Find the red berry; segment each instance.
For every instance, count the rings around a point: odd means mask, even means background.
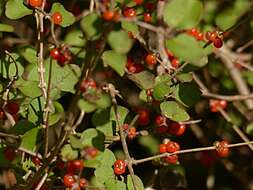
[[[220,100],[219,102],[219,106],[223,109],[225,109],[227,106],[227,101],[223,100]]]
[[[84,178],[80,178],[79,182],[79,186],[83,189],[85,189],[87,187],[88,183],[88,181]]]
[[[114,164],[114,172],[116,175],[120,175],[124,173],[125,173],[126,165],[125,161],[121,160],[116,160]]]
[[[213,45],[217,48],[221,48],[223,46],[223,42],[222,39],[221,39],[218,37],[216,37],[213,42]]]
[[[211,31],[209,38],[211,39],[209,40],[213,42],[216,38],[217,36],[217,32],[215,31],[214,31],[212,33]]]
[[[36,165],[34,166],[38,166],[41,165],[42,162],[41,161],[37,156],[35,156],[32,158],[32,162]]]
[[[132,18],[136,16],[136,12],[134,8],[129,7],[125,7],[123,11],[123,14],[125,17]]]
[[[215,143],[216,151],[217,155],[221,157],[227,157],[229,155],[230,151],[228,147],[226,147],[229,143],[225,140],[218,142]]]
[[[140,5],[145,1],[143,0],[134,0],[136,4],[136,5]]]
[[[103,16],[102,14],[103,19],[107,21],[111,21],[113,18],[115,14],[116,13],[112,10],[105,10],[107,11],[103,12]]]
[[[28,4],[33,7],[41,7],[43,2],[42,0],[28,0]]]
[[[136,137],[137,133],[136,135],[136,128],[134,127],[130,127],[128,133],[128,138],[132,139]]]
[[[145,5],[145,8],[149,11],[147,12],[152,12],[155,8],[155,4],[150,2],[146,2],[148,3],[145,3],[144,7]]]
[[[171,62],[172,67],[177,68],[179,67],[180,63],[180,61],[176,58],[174,58]]]
[[[168,128],[165,126],[159,126],[154,129],[158,132],[156,133],[160,133],[163,134],[167,132]]]
[[[60,53],[57,60],[58,65],[62,67],[64,66],[66,61],[66,57],[61,53]]]
[[[128,57],[127,60],[126,67],[129,73],[138,73],[142,71],[143,71],[143,69],[142,65],[138,64],[135,63],[132,58]]]
[[[50,51],[50,55],[53,59],[58,60],[58,59],[60,55],[60,51],[56,48],[55,48]]]
[[[0,109],[0,120],[4,120],[6,117],[3,109],[1,107]]]
[[[6,160],[11,161],[15,158],[15,152],[13,148],[11,148],[7,147],[4,151],[4,156]]]
[[[146,93],[148,97],[152,97],[153,91],[153,89],[149,89],[145,91],[147,92]]]
[[[178,143],[173,141],[169,141],[167,144],[166,142],[167,152],[172,153],[173,153],[180,150],[180,147]]]
[[[208,30],[205,34],[205,36],[206,40],[211,41],[212,41],[211,38],[211,32],[209,31]]]
[[[138,123],[141,125],[147,125],[149,123],[150,113],[148,109],[140,109],[138,110],[137,111],[138,115],[139,115],[138,119]]]
[[[79,172],[83,169],[84,165],[84,164],[83,160],[72,160],[74,161],[69,161],[67,164],[67,172],[70,173],[77,173]]]
[[[161,115],[157,115],[155,118],[155,122],[157,126],[165,126],[166,124],[166,117],[165,117]]]
[[[160,144],[159,149],[159,151],[161,154],[167,152],[167,145],[165,144]]]
[[[204,36],[203,33],[199,33],[194,37],[199,41],[200,41],[204,40]]]
[[[129,128],[129,124],[123,124],[122,127],[124,131],[128,130]]]
[[[186,31],[187,33],[193,36],[197,36],[199,33],[198,29],[194,28],[191,29]]]
[[[74,176],[71,174],[65,174],[63,179],[65,187],[72,187],[74,185],[75,181]]]
[[[89,89],[96,89],[97,86],[95,81],[91,78],[88,78],[86,79],[81,82],[80,89],[81,92],[85,92]]]
[[[174,58],[174,54],[168,49],[166,49],[166,53],[170,61],[172,61]]]
[[[175,155],[170,155],[164,158],[165,162],[169,163],[170,164],[176,164],[178,160],[178,156],[174,154]]]
[[[86,155],[91,158],[95,158],[98,154],[98,150],[94,147],[86,147],[84,150]]]
[[[157,57],[153,54],[148,54],[145,59],[147,64],[151,66],[155,65],[157,61],[156,58]]]
[[[6,105],[6,111],[9,113],[13,115],[18,113],[19,109],[19,105],[15,102],[13,101],[9,101]]]
[[[144,21],[149,23],[150,22],[152,21],[152,17],[150,13],[144,13],[143,17],[144,15]]]
[[[186,125],[173,122],[169,127],[169,130],[168,130],[170,134],[174,135],[179,136],[183,135],[186,129]]]
[[[52,19],[54,24],[58,25],[62,23],[62,18],[63,20],[62,15],[60,12],[56,12],[52,14]]]

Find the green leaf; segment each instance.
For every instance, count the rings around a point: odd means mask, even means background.
[[[102,133],[95,129],[91,128],[90,129],[86,129],[85,131],[80,134],[81,140],[82,145],[85,147],[86,146],[91,146],[95,147],[100,150],[104,150],[104,141],[105,137]]]
[[[51,126],[57,123],[61,118],[64,111],[64,109],[62,105],[58,102],[54,101],[53,104],[54,110],[51,114],[50,112],[49,119],[49,126]]]
[[[16,135],[22,135],[26,133],[28,131],[36,127],[34,124],[26,120],[21,120],[19,121],[11,128],[10,129],[8,132],[9,132]]]
[[[126,30],[127,31],[133,32],[132,33],[135,37],[139,35],[139,30],[138,25],[133,22],[129,21],[122,21],[121,24],[122,28]]]
[[[105,51],[102,56],[102,59],[105,65],[109,65],[112,68],[121,76],[123,76],[125,72],[125,65],[127,61],[127,58],[125,54],[118,53],[112,50],[108,50],[110,51]]]
[[[191,73],[180,73],[182,74],[178,74],[176,77],[179,81],[183,83],[187,82],[191,82],[193,78]]]
[[[16,88],[17,88],[26,96],[28,96],[34,98],[41,96],[41,91],[39,87],[39,82],[37,81],[28,81],[21,78],[18,78],[20,79],[16,81],[13,86]]]
[[[7,56],[2,57],[0,61],[0,75],[4,78],[8,78],[8,79],[12,77],[13,76],[15,76],[16,72],[16,67],[12,60],[8,58],[10,57],[6,55]],[[11,54],[15,61],[16,61],[18,70],[18,76],[21,76],[23,73],[24,69],[21,63],[19,55],[15,53],[13,53]]]
[[[112,180],[114,176],[114,172],[112,168],[113,167],[106,166],[102,166],[104,167],[98,167],[95,171],[95,173],[94,171],[96,177],[98,181],[98,182],[103,183],[104,183],[111,178]]]
[[[52,75],[51,82],[52,80],[51,87],[51,91],[55,90],[56,91],[62,91],[75,93],[75,89],[74,88],[79,79],[80,74],[80,69],[77,65],[71,64],[67,65],[63,67],[59,66],[56,61],[53,61],[52,64]],[[28,76],[28,80],[35,81],[39,81],[39,77],[37,65],[34,65],[30,72]],[[49,75],[49,71],[50,61],[48,60],[46,60],[44,64],[45,66],[45,79],[48,79]]]
[[[52,6],[52,8],[50,12],[52,14],[56,12],[60,12],[62,16],[62,23],[61,21],[60,26],[65,27],[67,27],[71,25],[75,22],[75,18],[73,14],[65,9],[63,5],[60,3],[54,3]]]
[[[12,25],[4,24],[0,23],[0,32],[13,32],[14,31],[14,27]]]
[[[75,135],[71,135],[69,138],[69,141],[72,147],[78,149],[83,149],[84,147],[80,138],[76,137]]]
[[[247,125],[246,129],[246,133],[250,135],[251,136],[253,136],[253,123],[249,123],[251,124]]]
[[[129,112],[130,111],[126,108],[121,106],[117,106],[117,111],[119,116],[118,117],[120,126],[121,125],[123,125],[126,117]],[[110,116],[111,120],[116,121],[116,118],[113,106],[111,109]]]
[[[22,138],[21,142],[20,147],[31,151],[34,152],[35,152],[36,146],[37,137],[39,130],[39,128],[32,128],[32,129],[26,132],[22,137]]]
[[[74,30],[69,32],[68,31],[67,35],[66,35],[64,40],[67,44],[72,46],[71,48],[70,46],[70,51],[74,54],[78,54],[78,57],[81,57],[83,53],[84,52],[79,53],[86,44],[86,39],[85,39],[83,34],[81,30]]]
[[[141,72],[136,74],[132,74],[128,76],[130,80],[131,79],[134,83],[135,81],[135,83],[139,88],[147,90],[153,88],[154,86],[155,78],[154,74],[153,74],[148,71],[143,71]]]
[[[109,44],[112,49],[119,53],[128,53],[132,46],[132,41],[129,37],[126,31],[113,31],[109,33],[107,40]]]
[[[113,152],[111,150],[107,149],[105,149],[105,151],[97,156],[96,159],[96,161],[97,159],[100,163],[99,167],[108,166],[106,167],[111,167],[114,163],[116,160],[116,159]]]
[[[110,111],[109,109],[103,110],[105,109],[100,109],[98,110],[93,114],[92,119],[92,124],[95,126],[97,126],[105,124],[109,121],[110,121]]]
[[[8,2],[6,4],[6,8],[5,12],[6,16],[10,19],[15,19],[13,20],[19,19],[27,15],[29,15],[33,13],[33,11],[27,8],[23,3],[23,1],[19,0],[8,0]]]
[[[174,93],[175,98],[179,101],[186,106],[192,107],[193,106],[199,101],[201,97],[201,93],[198,87],[195,83],[192,82],[192,83],[183,84],[179,84],[176,89]]]
[[[171,0],[165,5],[164,12],[164,19],[166,23],[170,26],[175,27],[185,28],[189,28],[194,26],[197,25],[200,20],[203,10],[204,10],[201,1],[197,0]]]
[[[82,29],[86,35],[87,39],[91,40],[95,40],[99,38],[102,33],[103,29],[103,21],[99,15],[97,13],[93,12],[94,13],[89,14],[82,19],[80,23]]]
[[[106,123],[98,126],[96,126],[96,129],[103,133],[105,136],[113,136],[114,132],[114,128],[115,128],[112,121],[110,121]]]
[[[83,99],[81,99],[78,101],[78,105],[81,110],[86,112],[89,113],[90,113],[96,110],[96,105],[87,101]]]
[[[157,100],[163,100],[165,96],[169,95],[170,91],[170,87],[168,83],[167,82],[164,82],[160,83],[154,86],[152,96],[153,94],[153,97]]]
[[[148,102],[148,98],[146,90],[142,90],[139,94],[139,99],[145,102]]]
[[[24,47],[19,51],[20,53],[25,59],[28,63],[35,64],[37,63],[37,51],[34,47],[30,46],[25,46],[27,47]]]
[[[166,45],[166,47],[172,51],[174,53],[176,57],[179,57],[184,61],[190,62],[189,63],[199,67],[202,67],[206,65],[208,61],[207,54],[210,53],[210,49],[206,48],[203,48],[204,43],[196,41],[193,37],[190,36],[185,34],[181,34],[174,38],[167,40]],[[210,46],[211,48],[213,47],[211,46]]]
[[[188,120],[190,118],[186,111],[176,102],[174,101],[167,101],[160,104],[160,108],[163,115],[172,120],[177,122],[184,121]]]
[[[63,161],[69,161],[74,160],[78,158],[78,152],[77,150],[73,150],[70,144],[67,144],[63,146],[60,153],[61,156]]]
[[[1,17],[4,10],[5,1],[0,1],[0,15]]]
[[[134,177],[133,175],[134,181],[136,185],[136,190],[144,190],[144,186],[141,180],[138,176],[134,175]],[[132,178],[129,174],[127,177],[127,186],[128,190],[135,190],[134,186],[133,185]]]
[[[105,184],[107,190],[126,190],[126,184],[123,182],[118,180],[112,179],[110,179],[106,181]]]

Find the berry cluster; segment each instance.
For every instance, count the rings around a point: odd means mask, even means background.
[[[180,147],[178,143],[173,141],[169,141],[167,142],[166,142],[162,144],[161,143],[159,147],[159,151],[162,155],[162,153],[174,153],[180,150]],[[171,154],[173,155],[169,155],[165,157],[164,156],[164,161],[167,163],[172,164],[176,164],[178,160],[178,156],[175,154]]]
[[[127,135],[129,139],[134,139],[137,135],[136,128],[132,126],[131,127],[127,124],[123,124],[122,128],[123,128],[124,131]]]
[[[120,160],[116,160],[114,164],[114,173],[117,175],[121,175],[125,173],[127,164],[126,163],[124,160],[118,159]]]
[[[86,79],[82,81],[80,85],[79,90],[84,93],[87,92],[95,91],[97,87],[96,81],[94,79],[90,78],[86,78]]]
[[[134,73],[138,73],[144,70],[143,66],[140,64],[135,63],[133,59],[129,57],[127,59],[126,68],[128,72],[132,74]]]
[[[226,146],[230,143],[227,142],[229,141],[223,140],[222,141],[216,142],[214,144],[216,148],[216,152],[218,156],[223,157],[227,157],[229,155],[230,151],[228,147]]]
[[[166,52],[169,59],[171,63],[172,67],[176,69],[177,68],[180,66],[180,62],[178,58],[176,57],[175,56],[169,49],[166,49]]]
[[[227,101],[223,100],[218,100],[212,99],[209,101],[209,105],[211,109],[211,112],[218,112],[220,108],[221,109],[226,109],[227,105]]]
[[[5,120],[6,118],[6,116],[5,111],[12,115],[13,118],[16,122],[18,118],[18,114],[20,107],[19,109],[19,105],[16,102],[12,101],[8,101],[6,105],[4,107],[0,107],[0,120]]]
[[[64,48],[55,48],[50,51],[50,55],[53,59],[57,61],[58,65],[63,66],[71,61],[72,57],[71,53],[68,49]]]

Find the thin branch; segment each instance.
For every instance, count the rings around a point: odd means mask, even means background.
[[[20,136],[11,134],[0,132],[0,137],[11,138],[15,139],[19,139],[22,137]]]
[[[236,52],[239,53],[240,53],[250,46],[253,45],[253,39],[251,40],[242,46],[237,49]]]
[[[188,149],[177,151],[173,153],[164,153],[149,157],[143,159],[133,160],[132,163],[136,165],[142,163],[149,161],[155,160],[156,159],[165,157],[173,155],[183,154],[197,152],[213,150],[216,150],[216,146],[210,146],[208,147],[204,147],[198,148]],[[227,145],[226,147],[230,148],[234,148],[236,147],[253,145],[253,141],[248,141],[250,142],[244,142],[232,144]]]
[[[49,174],[48,173],[47,171],[44,175],[35,189],[36,190],[40,190],[41,186],[42,187],[46,180]]]

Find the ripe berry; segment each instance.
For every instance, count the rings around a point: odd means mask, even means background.
[[[58,25],[61,24],[63,17],[62,19],[62,14],[59,12],[54,12],[52,15],[52,19],[54,24]]]
[[[178,143],[173,141],[170,141],[166,143],[167,152],[172,153],[173,153],[180,150],[180,147]]]
[[[56,48],[55,48],[50,51],[50,55],[53,59],[58,60],[58,59],[60,55],[60,51]]]
[[[42,0],[28,0],[28,4],[33,7],[41,7],[43,2]]]
[[[79,183],[80,188],[85,189],[87,187],[88,183],[88,181],[84,178],[80,178]]]
[[[129,7],[125,7],[123,11],[123,14],[125,17],[132,18],[136,16],[136,12],[134,8]]]
[[[0,120],[4,120],[6,116],[5,115],[4,111],[1,107],[0,110]]]
[[[152,17],[150,13],[146,12],[148,13],[144,13],[143,17],[144,15],[144,21],[149,23],[150,22],[152,21]]]
[[[67,164],[67,172],[70,173],[77,173],[79,172],[83,169],[84,165],[84,164],[83,160],[72,160],[74,161],[69,161]]]
[[[57,60],[58,66],[59,64],[62,68],[64,66],[66,61],[66,57],[61,53],[60,53]]]
[[[153,12],[155,8],[156,8],[154,3],[148,2],[146,3],[145,3],[144,7],[145,5],[145,7],[148,11],[149,12]]]
[[[223,100],[220,100],[219,102],[219,106],[223,109],[225,109],[227,106],[227,101]]]
[[[205,34],[205,36],[206,40],[211,41],[212,41],[211,38],[211,32],[209,31],[208,30]]]
[[[13,148],[11,148],[7,147],[4,151],[4,158],[9,161],[12,161],[15,157],[15,152]]]
[[[129,136],[127,137],[131,139],[135,138],[137,134],[136,133],[136,128],[134,127],[130,127],[127,135]]]
[[[199,33],[194,37],[199,41],[200,41],[204,40],[204,36],[203,33]]]
[[[78,89],[82,92],[85,92],[89,89],[96,89],[97,86],[95,81],[91,78],[88,78],[86,79],[81,82],[80,89]]]
[[[198,29],[194,28],[191,29],[186,31],[187,33],[193,36],[197,36],[199,33]]]
[[[166,162],[170,164],[176,164],[178,160],[178,156],[174,154],[175,155],[171,155],[167,156],[164,158],[165,162]]]
[[[9,101],[6,105],[6,111],[9,113],[13,115],[18,113],[19,109],[19,105],[15,102],[13,101]]]
[[[138,115],[139,115],[138,119],[138,123],[141,125],[147,125],[149,123],[150,113],[148,109],[142,109],[144,108],[137,110]]]
[[[215,31],[214,31],[210,33],[209,40],[213,42],[215,41],[213,40],[215,40],[217,36],[217,32]]]
[[[63,179],[65,187],[70,187],[70,188],[74,185],[75,181],[74,176],[71,174],[65,174]]]
[[[98,154],[98,150],[94,147],[91,146],[84,148],[84,157],[87,159],[95,158]]]
[[[160,144],[159,148],[159,152],[162,153],[168,152],[167,151],[167,145],[165,144]]]
[[[213,45],[217,48],[221,48],[223,46],[223,42],[222,39],[221,39],[218,37],[216,37],[213,42]]]
[[[165,117],[161,115],[157,115],[155,118],[155,122],[157,126],[165,126],[166,124],[166,117]]]
[[[133,59],[128,57],[127,60],[127,62],[126,67],[129,73],[138,73],[142,71],[143,71],[143,69],[142,65],[138,64],[136,64],[133,60]]]
[[[145,59],[147,64],[151,66],[155,65],[157,61],[156,58],[157,57],[153,54],[148,54]]]
[[[146,94],[148,97],[152,97],[153,93],[153,89],[148,89],[146,90]]]
[[[219,108],[224,109],[227,107],[227,101],[223,100],[212,100],[214,99],[210,100],[209,105],[211,108],[211,112],[218,112],[219,110]]]
[[[136,4],[136,5],[140,5],[145,1],[143,0],[134,0]]]
[[[113,18],[115,14],[116,13],[112,10],[105,10],[107,11],[103,12],[103,16],[102,14],[103,19],[107,21],[111,21]]]
[[[230,151],[228,147],[226,147],[229,143],[225,140],[218,142],[215,143],[216,151],[217,155],[221,157],[227,157],[229,155]]]
[[[121,160],[116,160],[114,164],[114,172],[116,175],[120,175],[124,173],[125,173],[126,165],[125,161]]]
[[[170,61],[171,61],[175,58],[173,53],[168,49],[166,49],[166,53]]]
[[[180,61],[176,58],[174,58],[171,62],[172,67],[177,68],[179,67],[180,63]]]
[[[35,156],[32,158],[32,162],[36,165],[34,166],[38,166],[41,165],[42,162],[41,161],[37,156]]]
[[[169,127],[169,130],[168,130],[170,134],[174,135],[179,136],[183,135],[186,129],[186,125],[173,122]]]

